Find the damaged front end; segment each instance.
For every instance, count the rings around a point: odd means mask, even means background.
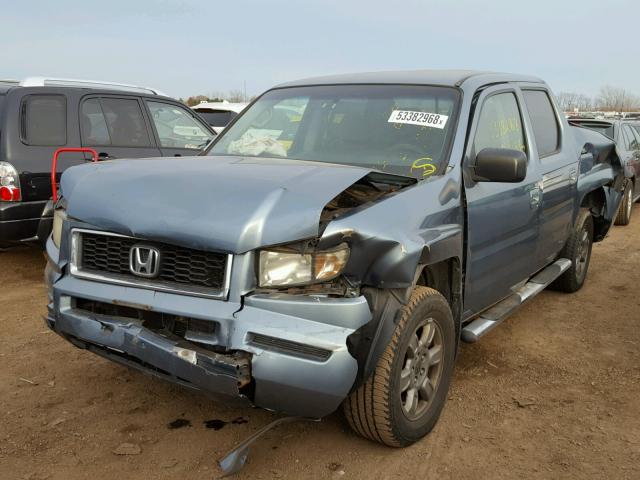
[[[226,158],[212,167],[200,158],[180,160],[203,174],[196,176],[188,195],[170,199],[158,195],[153,180],[164,182],[167,161],[142,160],[154,165],[127,164],[127,183],[146,177],[137,191],[115,182],[122,164],[86,165],[69,170],[62,178],[63,200],[55,237],[48,240],[49,326],[72,343],[114,361],[219,398],[302,417],[320,418],[334,412],[362,376],[362,350],[370,348],[371,341],[355,334],[373,320],[380,321],[366,289],[386,287],[382,282],[371,282],[394,263],[396,285],[392,288],[410,288],[426,238],[404,239],[397,231],[381,231],[375,215],[393,216],[392,211],[414,197],[424,199],[426,194],[414,191],[418,180],[359,168],[286,161],[248,161]],[[429,208],[395,216],[398,222],[412,222],[431,234],[425,243],[444,238],[456,238],[451,227],[436,231],[424,220]],[[439,179],[434,179],[434,198],[451,187]],[[108,202],[95,202],[109,186],[117,190]],[[450,195],[443,199],[455,211],[457,198]],[[152,270],[137,269],[136,258]],[[185,212],[194,212],[195,218],[185,220]],[[159,268],[152,269],[151,251]],[[352,338],[359,337],[357,353]],[[441,202],[431,208],[441,212]],[[435,249],[433,255],[449,254]],[[264,177],[254,173],[264,168]],[[442,222],[441,213],[433,221]]]

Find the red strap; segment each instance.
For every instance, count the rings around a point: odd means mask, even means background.
[[[57,161],[60,154],[66,152],[89,153],[92,155],[92,161],[97,163],[98,159],[98,154],[94,149],[88,148],[60,148],[55,151],[52,159],[51,176],[52,193],[54,204],[58,198],[58,188],[56,180],[57,166]]]

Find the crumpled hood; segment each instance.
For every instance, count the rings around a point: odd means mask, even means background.
[[[222,156],[218,157],[174,157],[112,161],[88,164],[70,168],[62,175],[61,191],[67,202],[67,212],[69,216],[101,229],[132,236],[182,245],[197,249],[242,253],[260,247],[309,238],[318,235],[320,215],[324,207],[331,199],[371,171],[364,168],[282,159],[262,159]]]

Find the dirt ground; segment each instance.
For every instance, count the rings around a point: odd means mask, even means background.
[[[290,424],[271,432],[253,447],[247,465],[237,478],[458,479],[568,478],[573,479],[640,479],[640,204],[629,227],[615,227],[607,240],[595,246],[586,287],[574,295],[544,292],[476,345],[462,345],[448,402],[438,425],[428,438],[407,449],[390,449],[362,439],[351,432],[340,412],[317,424]],[[234,409],[213,403],[209,399],[131,371],[76,348],[46,329],[42,320],[46,295],[42,280],[44,261],[39,251],[24,248],[0,254],[0,406],[0,479],[216,479],[215,458],[239,441],[276,417],[258,409]]]

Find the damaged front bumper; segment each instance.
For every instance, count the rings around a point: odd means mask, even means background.
[[[187,387],[205,392],[224,401],[252,405],[292,415],[318,418],[334,412],[349,392],[357,375],[357,363],[347,349],[347,337],[372,318],[365,298],[333,298],[286,295],[282,294],[245,296],[237,301],[223,301],[102,283],[82,279],[66,274],[51,259],[45,277],[51,289],[47,320],[49,327],[74,344],[117,362]]]

